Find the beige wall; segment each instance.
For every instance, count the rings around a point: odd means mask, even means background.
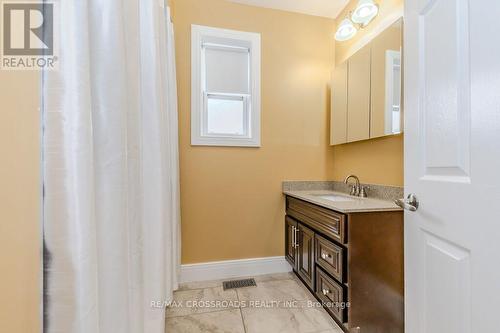
[[[19,333],[29,333],[40,332],[40,230],[40,158],[39,139],[40,135],[39,92],[39,73],[0,70],[0,154],[1,158],[0,177],[0,319],[0,332]]]
[[[343,180],[345,176],[352,173],[360,177],[361,182],[368,183],[391,185],[403,185],[403,136],[399,135],[380,138],[334,146],[332,154],[334,161],[331,179],[339,180]]]
[[[392,185],[403,185],[404,181],[403,172],[403,135],[389,137],[346,144],[332,147],[332,153],[334,162],[329,175],[333,180],[342,180],[348,173],[353,173],[359,176],[362,182]],[[365,29],[360,30],[354,38],[348,41],[335,43],[335,58],[337,64],[343,62],[364,45],[384,28],[397,19],[403,13],[403,0],[379,0],[380,7],[379,14]],[[338,23],[357,5],[358,0],[351,0],[346,7],[337,18]]]
[[[236,4],[221,0],[173,0],[173,11],[176,36],[179,105],[182,226],[182,263],[189,263],[283,255],[283,212],[284,203],[281,191],[281,182],[286,179],[302,179],[309,180],[326,179],[333,157],[328,146],[329,101],[328,82],[334,58],[334,20]],[[192,147],[190,141],[190,24],[196,24],[261,33],[262,43],[262,148]]]

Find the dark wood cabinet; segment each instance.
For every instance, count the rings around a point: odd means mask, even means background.
[[[287,196],[285,226],[286,258],[293,268],[296,274],[311,291],[345,332],[376,333],[404,333],[404,323],[403,211],[389,211],[342,213],[292,197]]]
[[[287,215],[285,225],[285,254],[286,259],[294,269],[300,275],[302,279],[311,289],[314,288],[315,279],[314,278],[315,273],[314,268],[314,255],[315,251],[314,249],[315,233],[311,230]]]
[[[296,267],[297,273],[301,276],[303,281],[312,289],[314,288],[314,232],[310,229],[299,223],[298,226],[298,243],[297,252]]]

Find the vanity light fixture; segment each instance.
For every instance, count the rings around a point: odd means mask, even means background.
[[[345,18],[341,23],[335,34],[335,39],[338,41],[345,41],[352,38],[357,32],[357,30],[353,23],[349,18]]]
[[[378,14],[379,8],[377,4],[372,0],[359,0],[358,4],[355,9],[352,13],[351,18],[352,22],[359,24],[363,28],[367,26]]]

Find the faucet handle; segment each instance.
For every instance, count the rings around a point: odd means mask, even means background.
[[[350,195],[353,196],[357,196],[357,189],[356,185],[351,185],[349,186],[350,188]]]
[[[367,197],[367,192],[365,192],[371,188],[368,186],[360,186],[360,191],[359,196],[365,198]]]

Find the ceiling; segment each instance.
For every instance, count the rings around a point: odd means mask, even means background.
[[[255,6],[276,9],[317,16],[332,18],[336,18],[341,11],[350,0],[228,0],[232,2]]]

